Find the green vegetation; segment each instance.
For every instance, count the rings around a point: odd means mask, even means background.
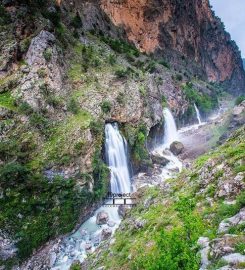
[[[110,65],[115,65],[117,61],[116,58],[117,57],[113,54],[110,54],[108,58],[108,63],[109,61]]]
[[[81,268],[80,264],[72,264],[72,267],[71,265],[70,270],[81,270]]]
[[[49,124],[47,119],[41,114],[37,112],[33,112],[30,117],[30,119],[29,117],[30,124],[36,128],[37,128],[41,131],[45,131],[46,128],[47,130],[48,124]]]
[[[30,115],[33,111],[32,107],[26,102],[21,102],[18,108],[21,114],[22,113],[28,115]]]
[[[214,93],[213,93],[209,95],[205,93],[202,93],[197,90],[193,88],[193,84],[192,83],[188,83],[182,86],[185,95],[188,101],[193,104],[194,103],[196,104],[201,112],[201,113],[205,113],[204,114],[209,112],[218,106],[218,102],[217,95]]]
[[[0,3],[0,26],[2,25],[6,25],[10,23],[11,23],[11,18],[10,16],[2,5]]]
[[[43,53],[43,56],[48,63],[51,59],[52,57],[52,49],[51,48],[47,48]]]
[[[10,163],[0,167],[1,188],[4,188],[4,195],[0,198],[0,202],[3,210],[0,215],[0,222],[1,228],[7,228],[15,239],[19,239],[17,245],[19,258],[23,259],[30,255],[32,251],[53,237],[71,231],[75,226],[81,208],[91,201],[91,195],[84,190],[80,191],[75,188],[76,181],[73,179],[63,179],[60,177],[56,177],[51,181],[31,171],[23,164],[16,163]]]
[[[55,8],[51,10],[45,9],[43,7],[42,14],[44,17],[45,18],[51,21],[56,28],[60,27],[61,21],[61,16],[60,11],[58,6],[55,7]],[[35,1],[38,2],[40,1]]]
[[[106,101],[108,100],[104,101],[103,101],[100,106],[101,106],[101,108],[104,114],[105,113],[109,113],[111,110],[111,105],[110,101]]]
[[[66,164],[70,162],[72,158],[74,158],[77,154],[77,152],[74,152],[70,149],[74,149],[74,145],[82,138],[78,137],[73,137],[77,130],[84,130],[88,128],[90,124],[91,118],[90,114],[85,111],[79,111],[78,113],[69,117],[64,121],[51,128],[46,129],[46,133],[49,133],[48,139],[45,142],[40,153],[37,153],[36,157],[30,162],[29,166],[36,169],[42,167],[46,164],[51,164],[49,163],[60,165]]]
[[[147,130],[144,124],[143,123],[138,126],[139,127],[134,127],[131,125],[126,125],[123,127],[123,131],[126,138],[129,144],[131,153],[132,161],[136,164],[134,165],[139,166],[145,164],[151,165],[149,158],[149,155],[146,146]]]
[[[237,98],[235,102],[235,105],[239,105],[241,103],[245,100],[245,96],[243,95],[242,95],[238,97]]]
[[[114,39],[107,36],[101,36],[101,40],[110,46],[114,51],[123,54],[121,53],[125,53],[128,55],[135,56],[133,57],[137,57],[141,54],[140,53],[135,47],[135,46],[128,43],[123,40]]]
[[[74,114],[78,114],[80,110],[80,106],[77,100],[74,99],[76,98],[71,98],[68,103],[67,106],[68,111],[72,112]]]
[[[115,75],[119,78],[127,78],[129,74],[129,70],[128,69],[120,68],[115,71]]]
[[[164,60],[159,60],[158,63],[159,64],[169,69],[170,69],[170,64]]]
[[[120,92],[117,97],[116,99],[119,104],[124,105],[126,101],[126,97],[124,93]]]
[[[99,147],[98,146],[93,157],[92,165],[93,169],[94,189],[94,191],[93,196],[97,199],[101,198],[106,195],[109,185],[109,169],[101,158],[101,148]]]
[[[16,107],[15,100],[12,96],[10,92],[6,92],[4,93],[0,93],[0,107],[3,107],[10,110],[16,110]]]
[[[95,136],[99,136],[99,135],[103,134],[104,130],[104,126],[103,122],[99,121],[91,121],[90,123],[90,127],[89,125],[92,134]]]
[[[76,13],[76,15],[72,18],[71,23],[70,23],[72,27],[77,28],[83,27],[82,26],[82,21],[78,13]]]
[[[84,45],[80,43],[77,43],[74,48],[74,57],[69,70],[68,75],[72,81],[76,82],[81,80],[84,73],[86,73],[91,69],[95,69],[101,66],[102,64],[102,56],[101,54],[94,46]]]

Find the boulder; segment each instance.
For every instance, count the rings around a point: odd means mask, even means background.
[[[86,243],[85,248],[86,251],[88,251],[92,249],[92,244],[93,243],[90,242]]]
[[[224,220],[219,224],[218,233],[224,233],[228,231],[230,227],[231,227],[244,224],[245,222],[245,208],[242,208],[237,214],[231,217]]]
[[[201,266],[200,270],[207,269],[208,264],[209,266],[209,261],[208,256],[210,248],[209,247],[209,238],[205,237],[199,237],[198,242],[197,242],[201,249],[200,251],[201,261]]]
[[[109,221],[109,217],[107,212],[103,211],[102,211],[98,213],[96,219],[96,223],[97,225],[101,225],[105,224]]]
[[[103,241],[109,239],[112,234],[112,230],[110,228],[106,228],[102,230],[101,236],[101,240]]]
[[[153,163],[156,164],[160,165],[165,166],[170,162],[168,159],[163,156],[159,154],[152,154],[151,157]]]
[[[124,205],[120,205],[118,208],[118,213],[120,217],[125,218],[129,210],[128,206]]]
[[[234,264],[233,265],[241,263],[241,264],[244,263],[245,263],[245,255],[243,255],[239,253],[233,253],[222,257],[223,260],[230,264]]]
[[[108,221],[107,224],[109,227],[114,227],[116,223],[113,221]]]
[[[174,155],[178,155],[182,153],[184,149],[184,145],[180,142],[177,141],[173,142],[170,146],[170,150]]]
[[[239,126],[245,124],[245,101],[244,101],[240,104],[236,106],[235,106],[232,112],[232,116],[233,116],[232,122],[234,122],[235,126]]]
[[[143,228],[145,226],[146,222],[146,220],[137,219],[133,221],[133,224],[134,228],[138,230],[139,229]]]

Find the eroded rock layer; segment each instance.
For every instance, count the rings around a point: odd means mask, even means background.
[[[181,56],[182,60],[189,59],[202,67],[203,74],[211,81],[225,82],[235,92],[244,91],[245,79],[240,53],[234,41],[232,41],[229,34],[225,32],[223,23],[216,17],[207,0],[190,0],[186,1],[164,0],[131,0],[111,1],[101,0],[101,9],[108,15],[115,25],[119,26],[125,29],[128,39],[134,43],[141,51],[150,53],[159,51],[162,56],[172,59],[176,53]]]

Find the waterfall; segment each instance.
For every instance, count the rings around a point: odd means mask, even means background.
[[[130,193],[131,189],[130,175],[129,171],[127,151],[127,143],[123,136],[120,134],[119,129],[117,123],[109,124],[111,123],[105,125],[105,134],[106,138],[105,145],[106,156],[107,162],[111,172],[111,180],[110,178],[111,192],[114,193]]]
[[[173,141],[178,141],[178,134],[174,118],[171,112],[168,108],[164,108],[163,112],[165,121],[164,126],[164,140],[163,142],[166,147],[169,147]]]
[[[112,199],[108,199],[105,205],[100,206],[91,217],[86,220],[75,233],[64,238],[60,245],[60,251],[57,253],[55,261],[53,264],[52,270],[69,270],[73,261],[78,260],[82,263],[86,257],[87,259],[87,254],[94,251],[100,243],[103,230],[107,229],[111,231],[112,235],[118,227],[121,221],[121,219],[118,213],[118,207],[108,207],[107,203],[110,202],[112,203]],[[111,192],[115,194],[130,193],[131,191],[131,183],[128,163],[127,147],[127,143],[123,136],[120,134],[117,122],[112,124],[106,124],[105,129],[105,151],[107,163],[111,172],[111,177],[110,181],[111,187]],[[97,215],[102,212],[106,212],[109,220],[106,224],[100,225],[96,223]],[[91,249],[87,250],[87,245],[91,245]],[[116,203],[119,203],[118,198]]]
[[[194,102],[194,107],[195,109],[198,122],[199,125],[203,124],[202,123],[200,113],[195,103]]]

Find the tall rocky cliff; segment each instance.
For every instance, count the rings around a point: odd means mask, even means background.
[[[204,76],[210,81],[222,82],[232,91],[237,92],[245,90],[245,78],[240,53],[234,41],[232,41],[229,34],[225,32],[223,23],[216,17],[211,9],[208,0],[189,0],[185,1],[171,0],[153,0],[149,1],[145,0],[127,0],[111,1],[101,0],[101,9],[108,15],[115,25],[123,27],[129,40],[133,42],[142,52],[153,53],[158,52],[159,55],[176,61],[180,65],[180,59],[176,59],[176,55],[185,59],[190,63],[194,61],[195,65],[200,66]]]

